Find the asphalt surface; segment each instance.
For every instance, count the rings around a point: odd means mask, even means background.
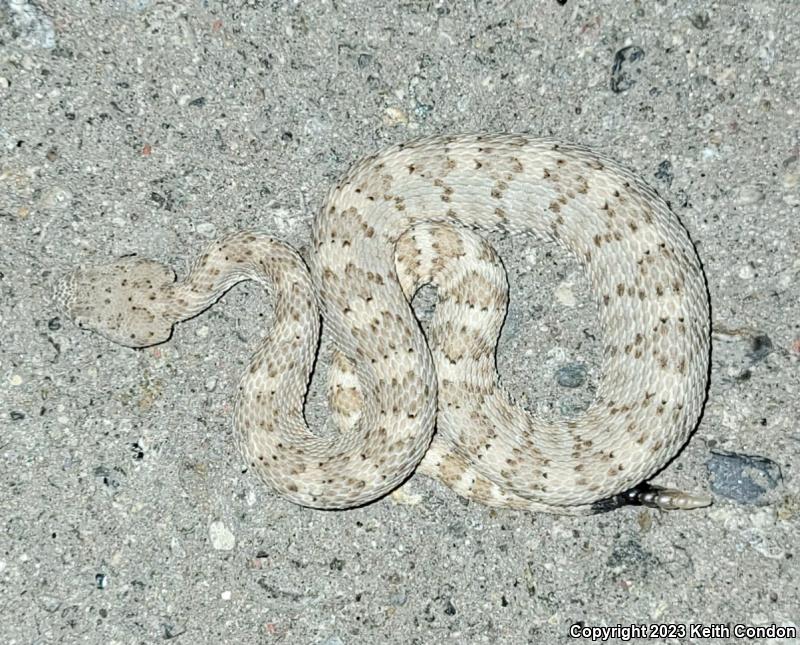
[[[2,0],[0,8],[0,621],[1,643],[274,643],[340,645],[379,643],[571,643],[570,629],[646,625],[642,642],[741,643],[713,625],[800,625],[800,499],[798,485],[800,394],[800,147],[798,121],[800,22],[795,2],[577,1],[217,2]],[[318,512],[285,503],[245,470],[231,435],[232,396],[239,376],[271,319],[271,299],[251,284],[238,286],[210,311],[178,327],[170,343],[143,352],[122,348],[75,328],[54,307],[50,280],[73,266],[136,252],[184,268],[215,235],[257,226],[301,248],[308,244],[311,218],[330,185],[356,160],[386,145],[426,134],[487,130],[532,132],[592,145],[638,172],[669,202],[696,242],[711,293],[713,325],[711,384],[704,416],[688,446],[654,482],[714,495],[712,508],[673,514],[630,508],[581,519],[492,510],[464,502],[435,482],[415,477],[399,495],[347,512]],[[575,415],[593,399],[603,346],[586,280],[575,261],[552,245],[494,236],[509,273],[512,303],[497,356],[503,380],[519,401],[545,415]],[[325,351],[306,414],[318,426],[324,419]],[[427,292],[415,303],[423,320],[436,300]],[[769,634],[749,642],[792,642]]]

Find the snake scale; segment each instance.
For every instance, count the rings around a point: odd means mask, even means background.
[[[437,478],[463,496],[488,505],[565,514],[590,513],[630,502],[665,508],[694,508],[711,503],[706,497],[641,485],[672,460],[694,430],[704,403],[708,374],[710,324],[708,295],[699,259],[685,229],[663,200],[638,177],[596,151],[560,141],[508,134],[472,134],[424,138],[397,145],[359,161],[329,192],[313,223],[308,265],[293,248],[258,231],[241,231],[215,241],[194,262],[187,278],[176,282],[172,268],[132,256],[101,266],[77,268],[59,281],[55,294],[60,307],[79,325],[126,346],[143,347],[167,341],[174,323],[198,315],[238,281],[252,279],[264,284],[274,297],[274,321],[240,381],[234,415],[237,440],[250,468],[286,499],[309,508],[338,509],[364,505],[394,490],[415,471]],[[550,238],[567,249],[586,270],[598,308],[603,338],[603,372],[593,403],[579,417],[547,422],[517,406],[498,381],[494,353],[507,305],[508,289],[501,261],[479,232],[493,230]],[[311,432],[302,414],[320,333],[320,310],[333,345],[328,402],[339,432],[323,436]],[[425,283],[437,286],[438,304],[426,339],[408,302]]]

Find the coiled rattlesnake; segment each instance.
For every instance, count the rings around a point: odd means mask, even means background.
[[[256,352],[240,384],[235,411],[236,433],[249,464],[278,492],[295,503],[318,508],[345,508],[367,503],[398,487],[417,467],[465,496],[492,505],[574,514],[607,508],[627,500],[668,508],[692,508],[710,503],[707,498],[643,487],[625,493],[657,472],[676,454],[694,429],[704,401],[709,361],[709,307],[702,269],[686,231],[657,194],[616,162],[580,146],[519,135],[463,135],[422,139],[388,149],[357,163],[328,195],[314,222],[310,272],[295,250],[258,232],[243,231],[214,242],[195,262],[187,278],[177,283],[171,269],[149,260],[126,258],[105,266],[78,269],[59,282],[56,294],[61,307],[78,323],[124,345],[141,348],[168,340],[174,323],[199,314],[241,279],[263,282],[276,296],[273,328]],[[497,380],[493,354],[508,299],[505,274],[492,249],[472,229],[499,229],[512,233],[529,233],[553,239],[567,248],[585,268],[599,306],[604,342],[603,374],[594,402],[581,417],[548,423],[515,406]],[[341,431],[334,436],[318,437],[306,425],[303,407],[320,330],[318,304],[335,347],[329,401]],[[431,281],[438,286],[439,300],[427,341],[408,303],[416,288]]]

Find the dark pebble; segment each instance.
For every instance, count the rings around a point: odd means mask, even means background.
[[[190,101],[188,105],[194,107],[202,107],[206,104],[206,100],[205,97],[200,97]]]
[[[120,468],[115,466],[107,469],[105,466],[99,466],[94,469],[94,476],[102,481],[103,484],[113,489],[118,489],[123,484],[126,477],[125,471]]]
[[[97,573],[95,577],[95,582],[96,588],[101,590],[106,588],[108,584],[108,580],[106,575],[101,573]]]
[[[782,481],[782,473],[779,465],[770,459],[760,456],[743,454],[725,451],[712,451],[711,456],[706,465],[709,472],[712,476],[711,483],[711,489],[714,493],[742,504],[759,505],[769,503],[763,497],[768,491],[776,488]]]
[[[431,104],[426,104],[418,103],[414,109],[415,115],[421,119],[427,118],[432,112],[434,108]]]
[[[624,567],[629,570],[634,567],[645,568],[654,563],[655,559],[652,553],[643,547],[641,543],[633,538],[617,541],[607,559],[607,565],[609,568]]]
[[[700,11],[700,12],[693,14],[690,18],[691,23],[696,29],[700,30],[704,30],[709,26],[710,22],[710,18],[708,12],[704,11]]]
[[[645,52],[640,47],[632,45],[618,50],[615,55],[612,67],[610,87],[614,93],[620,93],[629,90],[636,82],[638,77],[641,73],[640,65],[645,56]]]
[[[585,365],[580,363],[570,363],[558,369],[556,375],[557,381],[560,386],[570,388],[578,388],[584,384],[588,371]]]
[[[344,567],[344,561],[337,558],[335,558],[329,563],[329,567],[331,570],[342,571]]]
[[[670,160],[663,160],[659,165],[655,173],[654,177],[667,185],[667,186],[671,185],[673,180],[672,167]]]
[[[142,460],[144,456],[144,451],[142,447],[136,442],[130,443],[130,448],[133,454],[133,458],[136,460]]]
[[[762,361],[768,355],[773,351],[773,344],[770,338],[765,333],[754,337],[751,341],[750,348],[747,354],[748,358],[754,363]]]
[[[54,317],[48,321],[48,329],[51,331],[56,331],[60,330],[62,326],[59,317]]]
[[[170,623],[162,623],[163,633],[163,640],[169,640],[177,638],[185,633],[185,629],[178,627]]]
[[[22,412],[16,411],[11,411],[10,414],[10,418],[14,421],[19,421],[24,419],[26,415]]]

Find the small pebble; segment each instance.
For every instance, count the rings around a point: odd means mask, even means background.
[[[114,466],[112,467],[98,466],[93,471],[94,476],[110,489],[116,490],[123,486],[126,478],[126,474],[125,471],[118,467]]]
[[[212,546],[215,550],[225,551],[229,551],[233,549],[235,545],[235,537],[231,531],[220,521],[214,521],[209,526],[209,535]]]
[[[433,111],[433,106],[428,104],[417,104],[414,109],[414,113],[418,118],[423,119],[427,118]]]
[[[41,199],[41,205],[45,208],[57,208],[64,209],[69,207],[72,203],[73,199],[73,195],[71,191],[64,187],[58,186],[54,186],[45,192]]]
[[[782,473],[779,465],[773,461],[765,457],[725,451],[712,451],[711,457],[706,464],[708,471],[712,475],[711,484],[711,490],[716,494],[738,502],[742,504],[759,505],[768,503],[764,496],[768,491],[776,488],[782,481]]]
[[[645,54],[644,50],[637,46],[631,45],[618,50],[615,55],[612,67],[610,86],[613,93],[621,93],[627,91],[637,82],[638,78],[641,74],[641,67]]]
[[[43,609],[49,613],[52,613],[58,610],[61,606],[61,601],[57,598],[53,596],[47,595],[41,595],[38,600]]]
[[[9,378],[9,384],[12,386],[18,386],[22,384],[23,380],[21,376],[17,374],[12,374]]]
[[[571,363],[558,368],[556,375],[557,381],[560,386],[570,388],[578,388],[584,384],[588,371],[586,365],[579,363]]]
[[[668,186],[672,183],[673,179],[672,166],[671,162],[668,160],[663,160],[659,165],[654,175],[656,179],[660,180]]]
[[[389,126],[394,126],[408,123],[408,116],[406,112],[399,108],[395,107],[387,107],[384,113],[383,124]]]
[[[755,273],[753,267],[749,264],[745,264],[739,269],[738,276],[740,279],[747,280],[751,279],[755,277]]]
[[[564,281],[555,288],[554,295],[557,301],[563,305],[569,307],[575,307],[577,303],[575,295],[572,288],[573,284],[572,282]]]
[[[800,165],[795,161],[789,164],[781,179],[783,187],[788,190],[795,190],[800,182]]]
[[[735,203],[740,206],[756,204],[762,202],[765,196],[763,188],[757,185],[749,185],[740,187],[736,192],[735,199]]]
[[[56,38],[54,26],[50,17],[35,3],[27,2],[23,0],[6,0],[6,18],[13,26],[13,37],[22,49],[53,49],[56,44]]]
[[[337,635],[332,635],[324,640],[319,642],[319,645],[345,645],[345,642]]]
[[[719,155],[718,151],[712,148],[707,147],[702,149],[701,154],[703,160],[708,161],[712,160],[718,157]]]
[[[750,345],[750,348],[747,354],[748,358],[754,363],[762,361],[765,358],[773,351],[773,344],[769,336],[762,334],[752,338]]]
[[[216,233],[216,228],[213,223],[204,222],[197,225],[196,228],[197,233],[201,235],[206,238],[213,238]]]
[[[703,30],[707,28],[710,23],[710,19],[709,15],[707,11],[703,10],[696,13],[691,16],[690,19],[691,22],[694,27],[699,30]]]
[[[389,604],[396,606],[401,606],[405,605],[408,599],[407,593],[401,590],[394,594],[389,597]]]
[[[133,455],[133,459],[139,461],[144,458],[144,451],[138,442],[133,442],[129,446]]]

